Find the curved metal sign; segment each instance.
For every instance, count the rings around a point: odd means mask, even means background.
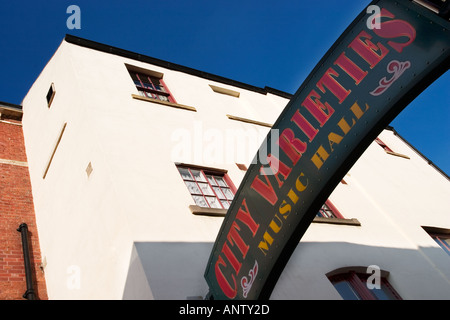
[[[372,1],[370,8],[379,8],[378,14],[369,15],[365,11],[361,13],[336,42],[311,73],[285,108],[271,130],[244,178],[222,225],[206,268],[205,275],[213,299],[267,299],[293,251],[319,209],[345,174],[385,126],[390,123],[400,111],[432,82],[448,69],[450,58],[450,47],[449,22],[416,4],[406,0],[388,1],[389,0]]]

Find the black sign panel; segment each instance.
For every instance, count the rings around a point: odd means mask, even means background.
[[[401,110],[431,83],[449,68],[450,48],[449,22],[420,6],[407,0],[388,1],[381,0],[371,2],[370,13],[362,12],[336,42],[305,81],[283,111],[260,149],[242,182],[220,230],[204,275],[214,299],[267,299],[290,256],[321,206],[345,174],[385,126],[390,123]]]

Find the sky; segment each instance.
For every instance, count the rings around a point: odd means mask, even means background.
[[[10,1],[0,0],[0,101],[20,104],[33,83],[59,46],[65,35],[69,34],[175,63],[260,87],[267,86],[294,94],[317,63],[352,21],[371,2],[366,0],[319,1],[301,0],[230,0],[226,1],[212,0],[128,0],[91,1],[86,0]],[[402,111],[391,124],[399,134],[450,176],[450,73],[447,71]],[[71,5],[76,5],[81,9],[80,29],[68,29],[67,22],[73,13],[66,10]]]

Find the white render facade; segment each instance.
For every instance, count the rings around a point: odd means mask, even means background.
[[[177,163],[195,167],[221,169],[237,188],[246,173],[237,164],[249,165],[262,140],[289,100],[287,95],[268,88],[261,89],[205,73],[151,59],[75,37],[65,38],[23,100],[23,127],[48,295],[50,299],[193,299],[207,296],[208,288],[203,276],[210,253],[223,219],[221,215],[193,214],[194,201],[177,168]],[[450,205],[450,186],[448,177],[436,168],[391,129],[386,129],[378,136],[394,153],[388,153],[374,141],[340,183],[329,198],[344,218],[342,223],[317,218],[307,230],[276,285],[270,299],[343,299],[328,276],[337,270],[365,270],[368,266],[377,265],[402,299],[450,299],[450,257],[425,230],[450,231],[450,215],[446,210]],[[176,102],[163,103],[141,97],[128,70],[146,73],[163,80]],[[51,86],[55,94],[50,102],[46,98]]]

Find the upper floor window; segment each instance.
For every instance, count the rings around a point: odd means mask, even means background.
[[[450,255],[450,230],[446,229],[438,228],[427,227],[423,227],[431,237],[446,253]]]
[[[344,218],[337,209],[331,202],[332,201],[328,200],[322,206],[318,213],[316,215],[317,217],[328,218],[335,218],[342,219]]]
[[[375,142],[382,147],[385,151],[389,152],[393,152],[393,150],[388,147],[381,139],[377,138],[376,137]]]
[[[369,289],[368,282],[368,278],[372,275],[365,273],[358,273],[353,271],[336,274],[328,277],[336,289],[344,300],[401,300],[400,296],[390,284],[386,278],[387,277],[380,276],[379,287],[373,287]]]
[[[202,169],[184,166],[177,166],[178,169],[184,182],[197,206],[207,208],[228,209],[234,197],[234,193],[231,181],[226,173],[214,171],[210,169]]]
[[[176,103],[175,99],[174,99],[162,78],[162,74],[157,73],[151,74],[147,74],[140,71],[129,69],[129,73],[135,84],[138,91],[141,96],[167,102]]]
[[[434,234],[430,236],[435,240],[437,244],[439,244],[444,251],[448,254],[450,255],[450,235],[436,234]]]

